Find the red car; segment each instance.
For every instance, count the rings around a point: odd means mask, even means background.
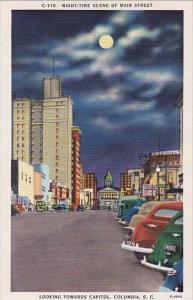
[[[123,241],[121,247],[129,251],[133,251],[138,260],[142,260],[146,256],[152,252],[157,239],[160,233],[170,222],[173,216],[178,212],[183,210],[183,202],[168,202],[164,203],[162,202],[154,207],[144,220],[138,224],[130,240],[126,241]]]

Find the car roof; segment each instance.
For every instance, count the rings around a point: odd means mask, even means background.
[[[181,201],[177,202],[164,202],[163,204],[163,202],[156,205],[151,211],[151,213],[153,213],[158,210],[161,209],[177,209],[182,210],[183,208],[183,202]]]

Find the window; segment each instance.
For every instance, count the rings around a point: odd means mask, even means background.
[[[24,130],[22,130],[22,134],[24,134]]]
[[[172,218],[178,211],[177,210],[169,209],[161,209],[155,212],[155,216],[164,217]]]
[[[21,111],[17,110],[17,114],[19,114],[19,112]]]
[[[17,128],[19,128],[19,124],[17,124]]]
[[[21,131],[17,130],[17,134],[19,134],[19,132]]]
[[[59,122],[56,122],[56,126],[59,126]]]
[[[19,141],[19,137],[17,137],[17,141]]]
[[[60,138],[58,137],[60,136],[56,135],[56,139]]]
[[[19,147],[19,143],[17,143],[17,149]]]
[[[59,129],[57,127],[56,129],[56,133],[59,133]]]
[[[59,144],[57,143],[59,142],[56,142],[56,146],[57,148]]]
[[[22,142],[22,147],[23,149],[24,145]]]
[[[56,160],[58,160],[58,155],[56,155]]]
[[[24,141],[24,137],[22,137],[22,141]]]
[[[59,118],[59,115],[57,113],[56,118]]]
[[[21,104],[17,103],[17,107],[21,106],[19,105]]]
[[[27,175],[26,173],[25,180],[27,183]]]
[[[24,103],[22,103],[22,107],[24,107]]]
[[[22,160],[23,162],[24,158],[22,155]]]
[[[31,177],[29,177],[29,182],[31,185]]]
[[[183,216],[179,218],[174,222],[176,223],[174,224],[183,225]]]

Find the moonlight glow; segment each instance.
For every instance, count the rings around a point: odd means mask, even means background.
[[[99,40],[99,44],[101,48],[106,49],[108,49],[112,47],[114,42],[112,36],[111,36],[107,34],[106,35],[102,35]]]

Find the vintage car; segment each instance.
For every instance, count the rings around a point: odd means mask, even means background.
[[[126,211],[124,215],[120,221],[119,222],[120,224],[128,226],[128,223],[129,225],[131,219],[134,215],[138,214],[139,210],[142,204],[143,205],[145,201],[145,200],[142,199],[134,202],[132,207]]]
[[[138,223],[139,223],[146,218],[146,217],[153,208],[154,207],[161,202],[155,201],[150,201],[145,203],[140,207],[138,214],[132,216],[129,226],[128,226],[124,228],[128,229],[128,237],[131,237],[134,231],[134,230]]]
[[[144,255],[147,256],[152,253],[157,239],[162,230],[164,230],[171,221],[172,217],[178,212],[183,210],[183,202],[165,202],[167,203],[162,203],[155,206],[150,212],[144,220],[139,223],[136,227],[134,232],[130,240],[123,240],[121,247],[126,250],[134,252],[137,259],[141,261],[144,257]]]
[[[149,256],[147,260],[146,260],[145,256],[144,258],[141,262],[141,264],[148,267],[159,271],[166,272],[170,271],[173,266],[175,262],[179,261],[183,256],[183,211],[180,211],[173,217],[171,222],[164,231],[162,231],[158,238],[154,249],[150,256]]]
[[[137,206],[143,202],[144,203],[145,203],[145,199],[139,196],[135,195],[131,195],[129,196],[125,196],[121,198],[121,202],[118,209],[117,217],[115,217],[115,220],[123,220],[124,218],[124,217],[129,209],[135,206]]]
[[[14,216],[20,214],[21,211],[19,210],[16,204],[11,204],[11,216]]]
[[[159,292],[169,292],[173,291],[178,292],[183,292],[183,259],[180,260],[174,264],[173,268],[169,271],[163,285],[160,287]]]

